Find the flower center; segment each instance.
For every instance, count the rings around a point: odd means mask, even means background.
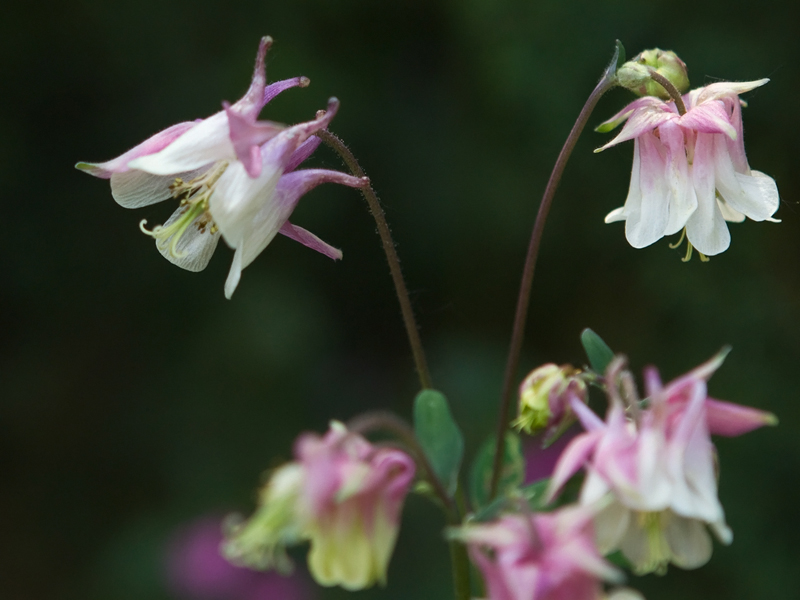
[[[635,512],[636,524],[643,530],[646,539],[643,555],[644,559],[641,564],[636,564],[634,571],[640,574],[654,572],[660,575],[665,574],[672,555],[671,551],[664,534],[666,523],[669,518],[668,510],[658,512]]]
[[[177,177],[169,187],[173,197],[180,200],[180,213],[167,224],[163,225],[157,225],[150,230],[145,228],[147,221],[143,219],[140,223],[140,228],[143,233],[154,238],[160,251],[168,251],[173,258],[181,258],[186,256],[186,252],[178,252],[177,247],[182,236],[190,226],[195,225],[200,233],[216,233],[218,229],[208,211],[210,198],[213,193],[215,185],[229,165],[228,161],[221,161],[216,163],[207,171],[201,175],[187,182]]]

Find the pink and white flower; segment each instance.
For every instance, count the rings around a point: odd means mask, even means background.
[[[592,511],[584,507],[572,506],[549,513],[523,514],[508,514],[493,522],[484,524],[468,524],[460,528],[451,530],[451,536],[466,543],[472,560],[483,574],[489,600],[598,600],[603,597],[601,581],[619,582],[623,575],[599,554],[594,541]]]
[[[607,131],[627,120],[620,134],[597,151],[601,151],[627,140],[634,139],[634,157],[629,192],[624,206],[608,213],[606,223],[624,220],[627,239],[634,248],[643,248],[666,236],[683,231],[689,243],[701,253],[701,257],[719,254],[728,248],[731,238],[725,221],[740,222],[747,217],[756,221],[771,220],[779,205],[779,194],[774,180],[761,172],[750,169],[745,153],[741,109],[743,103],[737,96],[767,83],[768,78],[745,83],[721,82],[696,89],[683,96],[686,113],[680,116],[674,102],[666,102],[654,97],[644,97],[636,100],[598,128]]]
[[[328,586],[339,585],[350,590],[364,589],[377,582],[385,583],[388,564],[397,537],[401,509],[415,472],[414,462],[406,453],[395,449],[375,447],[360,435],[348,432],[342,423],[334,422],[326,435],[305,434],[297,440],[294,451],[296,460],[278,469],[262,491],[260,507],[251,519],[232,528],[224,549],[226,556],[235,563],[258,568],[278,567],[284,569],[288,566],[283,547],[310,539],[311,547],[308,558],[309,570],[319,584]]]
[[[601,421],[584,403],[574,402],[573,408],[587,431],[571,441],[559,460],[548,493],[551,499],[569,478],[584,466],[588,472],[579,497],[582,505],[593,505],[604,497],[612,500],[599,512],[595,520],[598,546],[603,553],[619,548],[638,572],[664,571],[670,562],[684,568],[698,568],[710,558],[713,547],[705,526],[710,527],[722,543],[729,544],[733,536],[725,521],[724,512],[718,498],[714,448],[709,434],[736,435],[776,422],[774,414],[708,398],[706,382],[725,357],[722,353],[664,388],[655,369],[647,369],[646,378],[649,397],[646,408],[640,408],[638,398],[629,399],[628,411],[615,387],[620,363],[608,372],[610,404],[605,422]]]
[[[327,127],[338,108],[338,100],[331,98],[327,111],[320,111],[314,120],[290,126],[256,119],[264,105],[281,92],[292,87],[306,87],[310,81],[303,76],[266,85],[265,55],[273,40],[266,36],[260,43],[253,77],[248,93],[234,104],[223,103],[223,110],[205,119],[177,124],[157,134],[120,156],[104,163],[78,163],[76,167],[96,177],[110,179],[112,195],[119,204],[127,208],[144,207],[173,197],[182,203],[166,223],[147,231],[141,221],[141,230],[156,239],[157,249],[171,262],[189,271],[200,271],[207,266],[221,235],[236,252],[225,287],[226,297],[230,298],[238,283],[242,271],[280,233],[335,259],[341,258],[341,252],[307,231],[287,221],[301,196],[320,183],[331,182],[361,188],[366,181],[339,172],[318,169],[294,171],[319,145],[314,133]]]

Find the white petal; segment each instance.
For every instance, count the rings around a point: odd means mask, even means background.
[[[625,210],[625,206],[615,209],[607,214],[604,220],[606,224],[619,221],[624,221],[627,217]]]
[[[631,511],[620,503],[615,501],[595,515],[594,526],[596,544],[599,552],[604,555],[609,553],[620,547],[620,543],[628,528],[631,515]]]
[[[716,255],[726,250],[730,244],[730,234],[717,204],[714,176],[713,153],[713,134],[705,134],[699,133],[697,137],[692,174],[698,205],[696,210],[688,220],[686,226],[687,237],[690,243],[700,252],[708,256]]]
[[[746,217],[742,214],[732,208],[721,198],[717,198],[718,206],[723,217],[726,221],[731,222],[735,222],[739,223],[744,221]]]
[[[637,138],[639,159],[634,161],[634,171],[638,166],[638,190],[634,190],[634,179],[632,171],[631,189],[625,207],[628,216],[626,220],[626,236],[630,244],[636,248],[646,247],[663,237],[669,216],[669,188],[665,176],[665,151],[660,141],[651,133],[647,133]]]
[[[242,265],[242,248],[241,244],[236,249],[233,260],[224,288],[224,294],[227,299],[231,299],[232,295],[237,287],[241,277]]]
[[[179,175],[185,179],[190,179],[197,176],[201,170],[167,176],[155,175],[135,170],[112,174],[110,180],[112,195],[118,204],[126,208],[138,208],[150,205],[164,200],[172,196],[169,186],[174,182],[175,177]]]
[[[662,141],[667,153],[666,175],[671,193],[669,203],[669,218],[664,234],[668,236],[682,230],[688,219],[695,212],[697,205],[697,198],[691,181],[683,131],[677,124],[672,122],[662,125],[659,129]]]
[[[736,177],[744,193],[738,206],[731,204],[748,217],[756,221],[769,220],[779,207],[780,199],[775,181],[771,177],[753,169],[750,176],[736,172]]]
[[[170,262],[188,271],[199,272],[206,268],[217,246],[220,236],[219,232],[211,233],[209,225],[202,229],[194,222],[187,228],[178,241],[175,250],[176,256],[172,254],[168,245],[164,244],[157,244],[158,251]],[[168,227],[184,213],[184,207],[178,208],[163,226]]]
[[[722,520],[709,525],[716,536],[720,542],[726,545],[730,545],[733,540],[733,535],[732,531],[728,525]]]
[[[204,165],[222,160],[235,158],[235,151],[230,138],[227,116],[223,110],[202,121],[182,135],[161,151],[153,154],[135,159],[128,164],[129,168],[148,172],[157,175],[168,175],[196,169]]]
[[[616,588],[607,595],[606,600],[645,600],[644,596],[639,591],[629,588]]]
[[[253,179],[248,176],[243,165],[237,161],[230,164],[218,181],[209,203],[209,209],[226,242],[233,248],[237,248],[239,240],[244,240],[251,235],[255,226],[254,219],[264,205],[269,203],[274,196],[274,191],[282,172],[271,165],[265,165],[259,177]],[[284,221],[274,224],[273,238]],[[242,268],[251,262],[255,255],[253,255],[243,261]],[[253,247],[247,249],[248,255],[252,254]]]
[[[671,514],[666,525],[665,535],[672,554],[672,562],[679,567],[686,569],[698,568],[706,563],[710,558],[713,550],[711,539],[703,522]]]

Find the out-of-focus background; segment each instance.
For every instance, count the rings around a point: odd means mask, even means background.
[[[350,144],[382,197],[401,256],[437,386],[449,396],[472,451],[493,424],[522,262],[541,192],[566,134],[620,38],[631,56],[650,46],[676,50],[688,64],[693,85],[770,77],[770,84],[746,96],[745,124],[749,163],[776,178],[784,202],[777,215],[784,222],[732,224],[732,248],[709,263],[683,263],[665,240],[641,251],[627,245],[621,224],[603,225],[603,216],[625,200],[633,150],[629,143],[596,156],[592,150],[610,138],[590,130],[633,98],[619,89],[602,99],[568,166],[544,236],[522,368],[548,361],[583,363],[578,333],[588,325],[629,358],[634,369],[657,363],[666,379],[687,371],[729,343],[735,349],[709,386],[714,396],[776,412],[781,427],[717,441],[721,466],[720,495],[736,537],[701,570],[631,579],[650,599],[793,599],[799,586],[800,472],[797,377],[800,291],[797,13],[794,1],[646,3],[623,0],[461,0],[234,2],[84,0],[49,4],[11,3],[0,18],[0,178],[2,193],[0,344],[0,578],[3,598],[14,600],[281,600],[345,598],[344,591],[315,588],[300,571],[292,582],[227,570],[215,560],[216,522],[229,511],[250,512],[262,472],[288,458],[296,434],[377,407],[408,416],[416,389],[413,367],[376,229],[356,191],[322,186],[303,199],[292,220],[345,251],[337,264],[280,236],[245,272],[232,301],[225,301],[222,287],[233,254],[221,244],[207,271],[194,275],[168,264],[138,230],[138,221],[166,219],[171,205],[130,212],[113,203],[107,183],[74,170],[74,162],[108,160],[172,123],[210,115],[246,91],[259,36],[271,34],[268,79],[307,75],[312,86],[287,92],[268,106],[262,117],[290,123],[308,119],[335,94],[343,104],[331,128]],[[426,500],[411,497],[386,587],[359,594],[363,598],[449,598],[449,573],[439,514]],[[341,169],[339,158],[322,148],[309,164]]]

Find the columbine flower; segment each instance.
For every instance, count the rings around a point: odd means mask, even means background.
[[[225,555],[234,562],[255,568],[275,567],[286,570],[289,566],[283,547],[310,539],[309,568],[316,581],[325,586],[339,585],[350,590],[364,589],[377,582],[385,583],[387,569],[398,531],[400,512],[415,471],[413,460],[400,450],[375,447],[359,435],[348,432],[341,423],[333,422],[325,437],[309,434],[301,436],[295,446],[296,460],[278,469],[262,491],[259,510],[247,522],[233,526],[224,549]]]
[[[242,270],[280,233],[335,259],[341,258],[341,252],[305,230],[289,223],[288,219],[301,196],[320,183],[333,182],[354,187],[364,186],[364,180],[334,171],[308,170],[293,172],[319,145],[314,133],[326,127],[338,109],[338,100],[330,99],[327,112],[321,111],[314,120],[289,127],[271,122],[257,121],[257,116],[266,103],[287,88],[308,86],[309,80],[303,76],[266,85],[265,55],[272,42],[271,37],[261,39],[251,86],[243,98],[207,119],[177,124],[155,135],[119,157],[104,163],[78,163],[76,167],[92,175],[111,180],[112,195],[119,204],[127,208],[139,208],[173,197],[182,203],[165,224],[146,230],[144,220],[140,225],[143,232],[155,238],[158,250],[171,262],[190,271],[200,271],[206,267],[221,235],[236,252],[225,287],[226,297],[230,298],[238,283]]]
[[[451,536],[467,543],[472,560],[482,572],[486,585],[489,600],[599,600],[602,596],[601,580],[620,581],[621,573],[601,557],[594,544],[591,511],[585,508],[573,506],[549,513],[505,515],[495,522],[484,524],[470,524],[458,529],[451,530]]]
[[[549,493],[551,498],[575,472],[585,465],[588,473],[581,492],[581,504],[592,504],[609,494],[613,499],[595,518],[598,546],[603,553],[619,548],[639,573],[663,572],[670,562],[684,568],[698,568],[710,558],[713,547],[705,526],[710,526],[722,543],[729,544],[733,535],[725,523],[724,513],[717,496],[715,453],[709,434],[737,435],[776,421],[770,413],[707,398],[706,381],[723,360],[723,353],[663,388],[654,368],[646,372],[649,397],[646,408],[641,409],[634,390],[628,385],[629,415],[615,387],[620,361],[608,373],[610,404],[606,420],[602,421],[583,403],[573,401],[573,408],[587,431],[575,438],[562,454],[551,482]]]
[[[647,246],[663,237],[683,231],[679,244],[685,235],[689,244],[685,260],[690,259],[692,246],[697,249],[702,259],[723,252],[730,245],[730,234],[725,221],[740,222],[746,217],[756,221],[770,220],[780,204],[775,180],[760,172],[750,169],[744,150],[740,94],[765,84],[768,79],[742,83],[719,82],[694,90],[683,96],[686,113],[680,116],[675,104],[652,97],[644,97],[634,101],[598,129],[606,132],[628,119],[620,134],[597,152],[627,140],[634,139],[634,157],[629,192],[624,206],[608,213],[606,223],[624,220],[627,240],[635,249]]]
[[[546,439],[550,442],[575,421],[569,401],[573,397],[585,403],[587,396],[586,383],[576,375],[580,372],[569,365],[560,366],[550,363],[541,366],[534,370],[523,380],[519,390],[518,417],[512,424],[530,435],[547,427]]]

